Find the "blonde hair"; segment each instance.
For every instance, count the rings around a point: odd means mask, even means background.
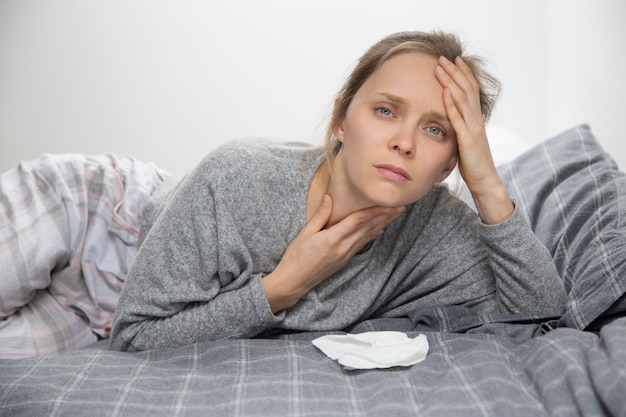
[[[326,161],[330,162],[335,158],[341,148],[342,144],[333,134],[338,129],[345,118],[348,109],[356,93],[372,74],[384,63],[392,57],[405,53],[419,53],[438,58],[442,55],[451,61],[460,56],[472,71],[480,86],[480,104],[483,117],[486,123],[490,117],[500,91],[500,82],[493,76],[487,72],[482,59],[476,56],[464,56],[464,46],[456,35],[440,31],[428,32],[412,31],[414,32],[400,32],[387,36],[368,49],[358,62],[336,97],[336,104],[326,131],[325,142]]]

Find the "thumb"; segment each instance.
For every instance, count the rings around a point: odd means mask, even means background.
[[[321,205],[314,214],[309,221],[306,226],[308,228],[315,232],[322,230],[327,223],[330,219],[332,212],[332,199],[330,195],[324,194]]]

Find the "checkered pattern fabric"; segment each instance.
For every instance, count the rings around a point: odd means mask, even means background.
[[[135,255],[143,206],[152,192],[166,175],[153,166],[122,156],[47,155],[35,161],[23,162],[19,167],[0,175],[0,306],[0,357],[30,356],[83,347],[108,335],[120,290],[129,266]]]

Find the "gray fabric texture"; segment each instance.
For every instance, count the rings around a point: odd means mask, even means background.
[[[411,367],[383,370],[347,371],[312,345],[311,340],[321,333],[299,333],[283,339],[234,339],[194,344],[174,349],[160,349],[133,353],[106,351],[106,344],[75,352],[16,360],[0,360],[0,417],[45,416],[49,417],[194,416],[382,416],[564,416],[623,416],[626,412],[626,376],[623,365],[626,361],[626,317],[607,324],[599,334],[561,327],[539,337],[529,337],[537,325],[503,323],[478,327],[467,333],[437,332],[438,320],[471,321],[471,310],[458,308],[432,310],[430,317],[432,328],[420,323],[417,333],[406,319],[379,319],[362,323],[353,331],[404,330],[410,336],[425,334],[431,348],[425,361]]]
[[[541,316],[560,315],[565,302],[565,291],[548,251],[532,232],[518,210],[503,224],[489,226],[482,224],[476,214],[464,203],[451,197],[446,186],[437,185],[417,203],[413,204],[363,253],[356,256],[342,269],[308,293],[294,306],[276,315],[271,312],[261,282],[263,274],[273,271],[286,248],[305,224],[305,208],[308,186],[323,157],[323,150],[308,144],[247,140],[231,143],[213,152],[188,175],[172,194],[163,194],[164,208],[145,238],[123,288],[112,333],[112,348],[120,350],[142,350],[160,347],[173,347],[200,341],[251,337],[282,332],[340,330],[373,317],[402,317],[417,309],[445,305],[467,306],[478,312],[528,313]]]
[[[390,416],[626,416],[626,315],[623,303],[625,274],[620,268],[626,257],[618,250],[608,250],[586,243],[592,234],[596,243],[612,238],[624,232],[619,213],[626,194],[621,174],[585,126],[578,127],[539,145],[509,165],[501,167],[508,184],[516,193],[519,210],[526,214],[539,236],[556,256],[558,271],[568,273],[568,307],[561,319],[546,320],[532,316],[476,312],[461,306],[429,308],[413,311],[405,318],[379,318],[362,322],[349,329],[355,333],[379,330],[400,330],[412,336],[425,333],[431,346],[426,360],[412,367],[383,370],[347,371],[310,344],[313,339],[328,332],[296,332],[263,339],[235,339],[197,343],[181,347],[131,353],[108,351],[108,340],[79,351],[17,360],[0,360],[0,416],[155,416]],[[597,193],[604,194],[593,210],[579,209],[585,205],[559,206],[544,202],[548,193],[535,190],[558,190],[561,201],[587,200]],[[592,321],[598,331],[580,330]],[[574,177],[578,179],[561,188],[560,183]],[[594,284],[594,291],[581,291]],[[570,317],[581,317],[579,324]],[[605,257],[592,256],[597,251]]]
[[[568,304],[565,314],[561,317],[559,325],[583,329],[612,314],[620,314],[626,311],[626,187],[626,174],[618,169],[617,165],[598,142],[588,125],[581,125],[567,131],[541,144],[500,169],[501,176],[534,230],[552,254],[558,271],[563,278],[568,294]]]

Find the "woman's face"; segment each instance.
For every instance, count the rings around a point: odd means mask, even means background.
[[[335,133],[343,145],[336,158],[333,168],[336,180],[344,182],[341,186],[344,198],[349,198],[353,204],[363,207],[376,205],[394,207],[412,203],[424,196],[436,182],[442,181],[456,166],[457,145],[455,134],[448,120],[443,100],[443,88],[435,77],[436,59],[425,55],[414,53],[405,53],[389,59],[360,87],[349,106],[345,118]]]

